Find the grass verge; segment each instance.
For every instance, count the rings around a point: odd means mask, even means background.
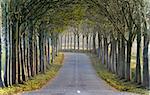
[[[51,64],[47,70],[45,74],[40,74],[34,77],[30,80],[26,81],[24,84],[20,84],[14,85],[10,87],[2,88],[0,90],[0,95],[10,95],[21,92],[25,91],[29,91],[38,89],[42,87],[50,80],[56,76],[58,72],[62,65],[64,58],[64,54],[60,53],[55,59],[54,64]]]
[[[101,64],[99,59],[98,59],[96,55],[92,54],[88,54],[90,57],[93,64],[92,64],[96,71],[98,76],[102,78],[104,80],[110,85],[120,91],[132,92],[135,93],[143,95],[149,95],[149,91],[141,87],[142,86],[137,85],[133,82],[127,82],[124,80],[120,80],[117,75],[114,74],[110,72],[106,69],[105,65]]]

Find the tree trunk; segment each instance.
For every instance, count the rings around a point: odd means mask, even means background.
[[[62,51],[63,43],[62,39],[63,41],[63,36],[61,34],[61,38],[59,39],[61,39],[60,43],[62,44],[60,46]]]
[[[149,64],[148,59],[149,61],[148,57],[148,53],[149,49],[148,50],[149,43],[149,39],[148,34],[145,33],[144,38],[144,43],[143,56],[143,85],[144,87],[149,89],[150,88],[150,84],[149,73]]]
[[[7,9],[6,10],[7,5],[5,3],[5,16],[6,14],[5,18],[2,18],[6,21],[4,22],[5,32],[5,47],[6,51],[5,58],[5,68],[4,81],[6,87],[8,87],[8,81],[9,83],[8,78],[8,71],[9,73],[8,68],[8,64],[9,66],[8,61],[9,60],[8,57],[9,59],[8,55],[9,57],[8,52],[8,17],[6,13]]]
[[[126,77],[127,81],[130,81],[131,71],[130,65],[131,61],[131,53],[132,43],[130,39],[128,42],[127,40],[127,59],[126,68],[126,72],[125,77],[126,75],[125,79]]]
[[[17,40],[17,65],[18,73],[17,71],[18,75],[18,83],[21,83],[22,82],[21,77],[21,67],[20,54],[21,50],[20,52],[20,44],[21,46],[20,37],[20,30],[18,26]],[[19,23],[19,25],[20,25],[20,24]]]
[[[107,42],[107,38],[104,38],[104,62],[108,68],[108,47]]]
[[[20,57],[21,63],[22,75],[22,80],[25,81],[26,81],[25,72],[25,65],[24,67],[25,64],[23,52],[22,44],[20,44],[20,52],[21,50],[20,54],[21,56]],[[20,37],[20,42],[22,42],[21,38]]]
[[[15,19],[15,17],[13,22],[12,29],[12,56],[13,54],[12,59],[12,84],[16,84],[16,79],[17,81],[16,76],[16,40],[17,36],[15,35],[19,32],[15,29],[17,29],[17,25],[18,23]],[[0,66],[0,68],[1,68],[1,67]],[[0,74],[0,76],[1,76],[1,75]]]
[[[74,50],[76,50],[76,34],[74,34]]]
[[[109,71],[113,72],[112,67],[113,69],[113,64],[112,66],[113,62],[112,63],[113,55],[113,43],[111,43],[110,45],[110,49],[109,62]]]
[[[66,51],[67,43],[67,39],[65,34],[65,43],[64,48]]]
[[[115,39],[114,44],[114,71],[117,75],[117,67],[118,61],[116,60],[118,60],[117,47],[117,41]]]
[[[70,36],[68,32],[68,37],[67,46],[68,48],[66,49],[70,49],[69,45],[70,47]]]
[[[90,38],[89,43],[89,50],[91,51],[92,40],[91,42],[92,37],[91,34],[90,36],[89,40]]]
[[[29,23],[30,24],[29,27],[29,60],[30,64],[31,76],[34,77],[34,73],[33,62],[33,25],[31,20]]]
[[[111,70],[114,74],[115,71],[114,67],[115,69],[115,40],[113,40],[111,46],[112,44],[112,48],[111,61]]]
[[[98,33],[98,57],[101,58],[101,48],[102,44],[101,41],[101,35],[99,31]],[[101,59],[100,58],[100,60],[101,60]]]
[[[47,39],[48,41],[47,45],[48,43],[48,64],[50,64],[50,39],[49,38]]]
[[[43,40],[43,33],[40,32],[39,40],[39,44],[40,56],[40,72],[43,73],[44,73],[44,66],[43,68],[44,62],[44,53]]]
[[[89,38],[87,34],[86,39],[86,40],[87,52],[89,49],[88,45],[89,41],[88,42]]]
[[[93,36],[93,51],[96,55],[96,33],[94,31]]]
[[[37,45],[39,44],[37,44],[38,42],[36,37],[35,48],[35,62],[36,60],[35,64],[36,72],[36,76],[39,72],[38,63],[38,49]]]
[[[52,61],[51,61],[53,65],[54,60],[55,52],[54,48],[55,50],[54,43],[54,38],[52,36],[51,40],[52,38],[52,44],[51,42],[52,50]]]
[[[136,83],[141,84],[141,62],[140,64],[141,58],[140,59],[141,53],[140,54],[141,45],[141,32],[142,31],[138,30],[137,35],[137,48],[136,61],[136,69],[135,78],[135,82],[138,82]]]
[[[118,62],[117,67],[117,76],[118,74],[120,78],[121,76],[121,72],[122,68],[121,64],[122,66],[121,59],[122,61],[121,56],[121,38],[119,34],[118,35],[118,48],[117,46],[118,52],[118,58],[117,62],[118,60],[117,64]]]
[[[121,41],[121,67],[122,65],[121,70],[121,78],[124,79],[125,77],[125,41],[123,37],[121,39],[122,43]]]
[[[71,39],[70,48],[72,51],[72,36],[71,34]]]
[[[12,27],[10,23],[10,19],[9,21],[9,32],[8,30],[9,34],[9,41],[8,39],[9,43],[8,42],[9,46],[9,84],[11,87],[12,83],[12,29],[11,31]]]
[[[83,34],[82,39],[82,47],[84,51],[84,38],[85,36]]]
[[[32,77],[30,76],[31,74],[30,75],[30,70],[29,57],[29,41],[27,42],[26,51],[26,58],[27,68],[28,78]],[[30,40],[28,38],[27,36],[27,40]],[[28,33],[28,35],[29,35],[29,34]]]
[[[0,87],[3,87],[2,76],[1,78],[2,75],[1,70],[2,72],[1,68],[2,70],[2,61],[0,60]],[[2,46],[1,39],[1,32],[0,35],[0,59],[3,59],[2,58],[2,47],[1,44]]]
[[[79,42],[80,37],[78,33],[77,37],[78,39],[77,38],[78,42],[78,51],[80,48],[80,40]]]

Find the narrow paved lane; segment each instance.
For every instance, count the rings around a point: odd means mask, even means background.
[[[80,53],[65,53],[65,56],[64,65],[61,69],[59,74],[54,80],[49,83],[44,87],[41,89],[36,91],[23,93],[23,95],[132,95],[134,94],[125,93],[121,92],[123,93],[117,91],[104,82],[103,80],[98,78],[90,62],[90,61],[89,57],[84,54]]]

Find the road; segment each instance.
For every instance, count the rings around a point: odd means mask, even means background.
[[[96,76],[96,74],[91,64],[91,62],[88,56],[84,54],[80,53],[65,53],[64,65],[61,69],[58,75],[54,80],[50,81],[47,85],[40,89],[35,91],[27,92],[25,92],[21,95],[135,95],[131,93],[121,92],[120,92],[116,90],[110,86],[104,81]]]

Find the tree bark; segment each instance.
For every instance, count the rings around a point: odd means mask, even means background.
[[[48,43],[48,64],[50,64],[50,40],[51,39],[47,38],[48,42],[47,45]]]
[[[121,42],[122,40],[121,45],[121,78],[124,79],[125,77],[125,42],[124,37],[121,37]]]
[[[16,40],[17,36],[15,35],[19,32],[15,29],[17,29],[18,21],[17,23],[16,18],[13,18],[15,19],[11,22],[13,22],[12,27],[12,56],[13,54],[12,59],[12,84],[16,84],[16,79],[17,81],[16,76]],[[1,67],[0,66],[0,68],[1,68]]]
[[[74,50],[76,50],[76,34],[74,34]]]
[[[94,31],[93,36],[93,51],[96,55],[96,33]]]
[[[5,47],[6,51],[5,58],[5,68],[4,81],[6,87],[8,87],[8,81],[9,83],[8,78],[8,71],[9,73],[8,67],[9,63],[8,62],[9,58],[8,60],[9,56],[8,58],[9,54],[8,56],[8,23],[9,25],[8,21],[8,17],[6,11],[7,13],[7,5],[5,1],[5,6],[4,10],[5,12],[5,16],[2,18],[6,21],[4,22],[5,34]]]
[[[140,51],[141,47],[141,32],[139,29],[137,32],[137,48],[136,61],[136,67],[135,78],[135,82],[138,82],[136,83],[141,84],[141,61],[140,63],[141,59],[140,57],[141,55]]]
[[[99,31],[98,33],[98,57],[101,58],[101,48],[102,44],[101,41],[101,35]],[[100,60],[101,60],[101,59],[100,58]]]
[[[131,52],[132,44],[131,40],[128,40],[127,43],[127,57],[126,70],[125,79],[126,77],[127,81],[130,81],[131,71],[130,65],[131,61]]]
[[[79,41],[80,37],[78,33],[77,37],[78,39],[77,38],[78,42],[78,51],[80,48],[80,39]]]
[[[72,36],[71,34],[71,39],[70,48],[72,51]]]
[[[148,57],[148,53],[149,49],[148,50],[149,42],[149,38],[147,33],[145,33],[144,36],[144,42],[143,55],[143,85],[144,87],[149,89],[150,88],[150,84],[149,73],[149,62],[147,61],[149,61]]]
[[[43,33],[40,32],[39,40],[39,44],[40,56],[40,72],[43,73],[44,73],[44,53],[43,40]]]
[[[1,36],[2,34],[0,32],[0,87],[1,87],[5,86],[3,85],[2,76],[2,72],[1,74],[2,68],[2,60],[1,62],[2,56],[2,45]]]
[[[85,36],[83,34],[82,39],[82,47],[84,51],[84,40]]]
[[[86,44],[87,48],[86,46],[88,52],[89,48],[88,45],[89,43],[88,39],[89,41],[89,37],[90,36],[86,35]]]
[[[31,20],[29,23],[30,24],[29,27],[29,60],[30,64],[31,76],[34,77],[34,73],[33,62],[33,25]]]
[[[22,44],[20,44],[20,52],[21,50],[20,54],[21,56],[20,57],[21,63],[22,75],[22,80],[25,81],[26,81],[25,72],[25,65],[24,67],[25,64],[23,52]],[[22,39],[20,37],[20,42],[22,42]]]

